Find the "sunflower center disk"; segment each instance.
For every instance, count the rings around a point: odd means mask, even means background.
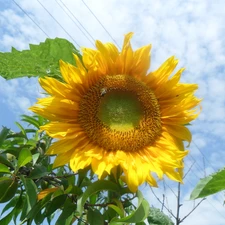
[[[128,75],[108,75],[104,77],[92,87],[88,91],[81,101],[78,119],[80,123],[87,135],[91,143],[93,143],[103,148],[108,151],[114,151],[118,150],[129,151],[137,151],[149,145],[153,144],[161,133],[161,126],[160,111],[157,99],[151,89],[142,82]]]
[[[112,91],[107,92],[105,89],[105,93],[101,100],[98,115],[99,119],[103,122],[103,124],[107,126],[112,130],[124,132],[131,130],[138,126],[142,116],[142,110],[140,102],[138,101],[136,96],[132,93],[118,90]]]

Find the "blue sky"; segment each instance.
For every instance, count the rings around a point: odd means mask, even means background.
[[[183,82],[199,84],[198,96],[203,98],[201,114],[191,127],[193,134],[193,142],[189,148],[190,153],[185,162],[187,171],[191,168],[185,179],[182,198],[183,205],[180,214],[185,215],[192,209],[194,202],[188,200],[191,191],[199,179],[224,166],[225,150],[225,138],[224,134],[225,126],[225,80],[224,76],[225,70],[225,2],[221,0],[214,1],[208,0],[203,1],[195,0],[172,0],[168,1],[164,0],[131,0],[111,0],[107,1],[101,0],[84,0],[98,18],[116,42],[121,46],[124,34],[130,31],[136,32],[132,42],[134,49],[150,43],[152,44],[151,70],[155,69],[171,55],[175,55],[179,60],[178,68],[185,67],[186,69],[182,78]],[[15,0],[41,28],[41,29],[12,1],[5,1],[0,7],[0,52],[10,51],[12,46],[20,50],[27,49],[30,43],[36,44],[47,39],[46,33],[50,38],[60,37],[69,39],[79,50],[79,46],[93,47],[92,38],[107,42],[113,42],[112,39],[90,12],[81,0],[51,0],[47,1],[41,0]],[[30,79],[26,78],[8,81],[0,77],[0,124],[15,129],[14,121],[19,119],[20,114],[28,113],[27,108],[32,105],[37,97],[41,96],[41,90],[35,78]],[[183,225],[198,224],[198,225],[225,224],[225,210],[223,206],[224,194],[220,193],[205,200],[201,205],[188,219],[184,221]],[[176,210],[176,197],[171,190],[176,191],[176,184],[166,180],[166,184],[155,190],[159,197],[166,191],[168,205],[172,210]],[[80,24],[71,16],[73,20],[62,10],[66,5],[78,20],[92,36],[87,39],[74,23]],[[141,188],[152,205],[160,206],[147,185]],[[46,11],[43,7],[44,6],[66,31],[66,33]],[[199,222],[195,222],[197,217]]]

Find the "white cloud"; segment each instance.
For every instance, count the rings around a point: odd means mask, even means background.
[[[195,178],[195,185],[199,178],[213,171],[213,167],[217,169],[223,166],[225,139],[224,133],[225,121],[225,80],[224,76],[225,68],[225,13],[224,0],[211,1],[187,0],[189,1],[173,0],[168,1],[160,0],[138,0],[110,1],[98,0],[94,1],[86,0],[85,1],[121,47],[124,34],[130,31],[134,31],[135,35],[132,41],[134,49],[152,42],[152,51],[151,70],[155,69],[165,60],[173,54],[180,59],[179,67],[187,68],[182,78],[184,82],[199,84],[198,96],[202,98],[202,111],[199,117],[190,128],[194,134],[193,138],[198,148],[192,143],[191,148],[191,156],[187,158],[186,163],[187,169],[193,162],[192,156],[196,161],[188,177],[193,173]],[[28,49],[28,43],[38,43],[45,40],[46,36],[13,2],[10,8],[0,10],[0,34],[0,51],[9,51],[12,45],[19,49]],[[0,79],[1,104],[8,104],[16,114],[26,113],[29,105],[34,103],[36,97],[40,96],[41,91],[37,84],[37,79],[22,79],[7,81]],[[51,18],[37,1],[17,0],[20,5],[51,38],[58,37],[63,37],[73,42],[57,23]],[[82,1],[62,0],[92,35],[94,39],[99,39],[106,43],[112,40],[91,14]],[[46,1],[40,0],[43,4],[80,46],[94,47],[92,45],[74,24],[61,8],[62,4],[57,0],[61,6],[53,0]],[[185,221],[183,225],[198,224],[212,224],[223,225],[225,220],[211,205],[204,202],[189,219]],[[210,200],[220,212],[225,211],[218,202],[212,198]],[[191,208],[191,203],[184,202],[185,213]],[[198,147],[206,158],[205,163]],[[199,222],[194,221],[197,214]],[[171,198],[170,202],[175,202]]]
[[[28,108],[36,101],[36,98],[41,96],[41,88],[40,88],[36,78],[23,78],[11,80],[8,81],[0,77],[0,93],[1,95],[0,102],[2,105],[7,104],[9,105],[11,109],[16,115],[25,114],[29,114]]]

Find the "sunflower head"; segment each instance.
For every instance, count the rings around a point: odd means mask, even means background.
[[[174,181],[182,182],[183,159],[188,152],[184,149],[183,141],[191,142],[191,133],[185,125],[189,123],[197,117],[196,108],[200,100],[193,95],[197,88],[197,84],[185,84],[179,82],[183,69],[178,70],[175,74],[171,76],[178,62],[174,57],[169,58],[155,71],[148,73],[150,62],[150,45],[138,49],[134,52],[129,41],[134,33],[128,33],[125,37],[121,53],[112,42],[104,44],[96,40],[96,50],[83,48],[82,62],[75,54],[76,67],[60,60],[60,68],[64,82],[48,77],[39,80],[42,87],[51,95],[38,101],[36,106],[30,107],[32,111],[41,115],[50,120],[48,124],[41,127],[48,135],[59,140],[52,144],[46,154],[57,155],[54,164],[54,168],[68,163],[73,171],[77,171],[91,165],[92,170],[100,179],[111,173],[115,174],[117,170],[121,171],[121,177],[127,184],[131,191],[135,192],[138,186],[145,182],[153,186],[157,185],[153,173],[161,179],[164,174]]]

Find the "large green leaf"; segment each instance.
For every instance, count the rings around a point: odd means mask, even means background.
[[[29,77],[36,76],[45,76],[45,75],[54,77],[58,78],[61,77],[59,69],[59,60],[61,59],[74,65],[75,63],[72,53],[74,53],[80,56],[78,50],[74,46],[74,45],[65,39],[59,38],[53,39],[46,39],[46,41],[41,43],[37,45],[30,44],[30,50],[19,51],[12,47],[12,51],[4,53],[0,52],[0,75],[6,79],[10,79],[27,76]]]
[[[211,175],[200,180],[199,182],[191,194],[190,198],[193,199],[195,199],[205,197],[211,195],[220,191],[225,190],[225,168],[218,172]]]
[[[120,189],[118,185],[110,181],[104,180],[99,180],[89,185],[85,192],[83,194],[78,200],[77,207],[78,212],[82,215],[83,207],[87,199],[92,195],[100,191],[104,190],[108,190],[116,192],[120,192]]]

